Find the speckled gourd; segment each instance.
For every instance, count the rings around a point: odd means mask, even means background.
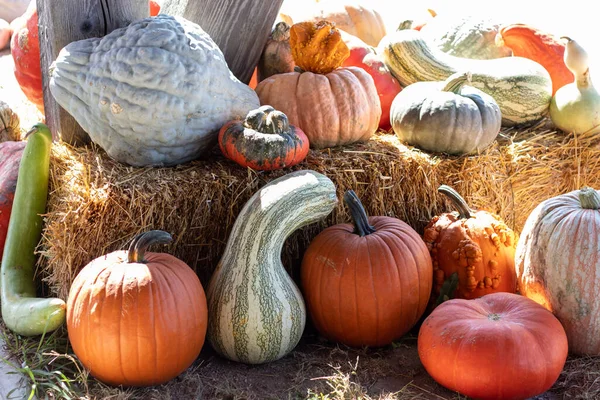
[[[258,364],[276,360],[288,354],[298,343],[305,327],[306,315],[304,300],[298,288],[285,270],[281,262],[281,252],[285,239],[298,228],[323,218],[332,211],[337,202],[335,186],[329,178],[311,170],[300,170],[283,176],[267,184],[252,196],[241,210],[232,229],[223,255],[212,277],[207,291],[209,314],[208,339],[215,350],[228,359],[250,364]]]
[[[198,25],[179,17],[161,15],[133,22],[127,27],[115,30],[102,38],[93,38],[70,43],[62,49],[51,71],[50,90],[57,102],[73,116],[94,142],[101,146],[114,159],[134,166],[179,164],[196,158],[211,148],[216,142],[218,131],[227,121],[244,117],[251,110],[259,107],[259,101],[255,92],[236,78],[229,69],[221,51],[209,36]]]
[[[492,96],[499,106],[502,114],[502,126],[508,126],[533,123],[541,119],[547,114],[552,96],[552,83],[549,73],[540,64],[522,57],[508,57],[486,60],[476,60],[457,57],[449,55],[430,45],[418,30],[399,30],[383,38],[379,46],[384,61],[396,79],[404,86],[421,81],[443,81],[456,72],[471,71],[473,86]]]
[[[540,203],[530,214],[523,228],[515,257],[519,289],[521,293],[552,311],[561,322],[567,334],[570,351],[575,354],[600,355],[600,298],[597,294],[600,290],[600,217],[600,192],[588,187],[551,198]]]

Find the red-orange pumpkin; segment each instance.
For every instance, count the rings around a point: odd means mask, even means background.
[[[350,51],[350,56],[343,62],[342,66],[345,67],[353,66],[363,68],[373,79],[379,98],[382,111],[378,128],[387,131],[391,130],[390,115],[391,105],[395,97],[402,89],[398,81],[394,78],[386,65],[376,53],[374,48],[368,45],[358,38],[345,32],[340,31],[344,40]]]
[[[434,278],[434,289],[432,295],[432,304],[438,303],[447,298],[460,298],[471,299],[495,292],[506,292],[515,293],[517,282],[515,267],[515,253],[518,237],[497,215],[484,211],[473,211],[458,193],[447,185],[441,185],[438,191],[448,196],[458,211],[435,216],[426,227],[423,238],[429,248],[433,262]],[[454,273],[458,275],[458,286],[449,284]],[[445,290],[452,287],[450,293]]]
[[[308,311],[315,326],[322,335],[330,340],[352,346],[383,346],[402,336],[416,324],[426,309],[432,285],[432,263],[426,247],[419,235],[407,224],[395,218],[383,216],[368,217],[359,199],[353,191],[347,191],[344,199],[350,210],[355,225],[339,224],[327,228],[314,238],[304,255],[301,268],[301,283]]]
[[[266,105],[254,110],[250,111],[244,121],[235,120],[227,123],[221,128],[218,138],[219,145],[223,155],[244,167],[249,167],[256,170],[274,170],[292,166],[297,164],[305,159],[309,150],[309,140],[301,130],[289,124],[287,117],[284,113],[277,111],[271,106]]]
[[[381,106],[373,78],[361,68],[353,67],[339,68],[349,54],[348,48],[343,41],[339,32],[330,22],[302,23],[293,25],[290,32],[290,44],[295,64],[302,71],[274,75],[260,82],[256,88],[261,104],[270,105],[287,115],[291,124],[302,129],[310,140],[311,147],[319,148],[330,147],[368,140],[377,129],[381,113]]]
[[[101,381],[111,385],[140,386],[156,385],[172,379],[189,367],[199,354],[203,346],[207,327],[207,306],[204,290],[198,278],[188,265],[169,254],[161,253],[145,253],[146,249],[150,244],[170,242],[171,237],[168,233],[160,231],[149,231],[137,236],[132,242],[128,251],[117,251],[95,259],[81,270],[74,281],[69,292],[67,308],[67,323],[69,339],[75,354],[92,375]]]
[[[455,299],[447,301],[435,309],[424,321],[418,334],[418,351],[421,362],[429,374],[442,386],[476,399],[495,400],[526,399],[542,393],[549,389],[558,378],[564,366],[568,351],[567,337],[561,324],[553,314],[535,302],[523,296],[507,293],[493,293],[474,300]]]

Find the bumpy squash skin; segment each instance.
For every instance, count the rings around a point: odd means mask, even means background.
[[[523,57],[506,57],[489,60],[473,60],[451,56],[428,45],[418,30],[400,30],[385,37],[380,45],[380,52],[384,61],[396,79],[404,86],[421,81],[441,81],[458,72],[472,72],[473,86],[493,97],[500,107],[503,127],[535,123],[547,115],[552,95],[552,83],[549,73],[539,64]]]
[[[304,329],[306,318],[306,311],[301,293],[281,263],[281,252],[285,239],[296,229],[325,217],[332,211],[337,202],[335,186],[326,176],[313,171],[296,171],[270,182],[253,195],[240,212],[230,234],[224,254],[211,278],[207,292],[209,316],[208,339],[215,350],[228,359],[251,364],[258,364],[277,360],[292,351],[300,339]]]
[[[1,260],[4,248],[10,217],[17,181],[19,167],[21,158],[26,142],[17,142],[9,141],[0,143],[0,260]]]
[[[442,386],[474,399],[491,400],[514,400],[529,399],[550,389],[558,378],[566,362],[568,350],[567,338],[561,324],[551,313],[525,297],[508,293],[494,293],[475,300],[454,299],[443,303],[427,317],[421,326],[417,340],[419,357],[427,372]]]
[[[284,22],[278,22],[274,28],[266,43],[258,63],[257,70],[256,84],[249,86],[255,88],[257,83],[273,75],[290,72],[294,71],[295,64],[291,52],[289,40],[290,38],[290,26]]]
[[[219,145],[223,155],[244,167],[249,167],[256,170],[273,170],[293,166],[303,161],[309,153],[309,140],[301,130],[289,124],[285,114],[275,111],[271,106],[262,106],[258,110],[254,110],[249,113],[245,121],[231,121],[224,125],[219,132]]]
[[[260,106],[256,93],[232,75],[219,48],[199,26],[184,19],[161,14],[137,21],[125,28],[117,29],[105,36],[73,42],[62,49],[51,72],[50,91],[58,103],[73,116],[94,142],[101,146],[109,156],[121,162],[135,166],[181,164],[207,153],[216,143],[219,129],[228,121],[245,117],[249,111]]]
[[[394,100],[391,107],[391,120],[394,131],[400,140],[407,143],[428,151],[459,155],[482,151],[494,141],[501,129],[501,115],[499,107],[492,97],[479,90],[469,86],[461,86],[456,92],[443,90],[445,82],[417,82],[406,87]]]
[[[565,328],[569,343],[569,350],[575,354],[600,355],[600,299],[598,295],[600,288],[600,278],[598,274],[600,267],[600,238],[597,233],[600,232],[600,192],[589,188],[574,191],[542,201],[529,215],[522,231],[515,258],[520,292],[553,312]],[[596,196],[595,204],[585,208],[580,196],[586,192],[586,197]]]
[[[13,111],[9,105],[0,100],[0,143],[7,141],[16,141],[20,140],[20,120],[18,115]]]

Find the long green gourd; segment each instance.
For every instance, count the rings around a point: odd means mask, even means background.
[[[18,177],[0,270],[1,308],[2,318],[6,326],[15,333],[25,336],[34,336],[55,330],[65,322],[66,305],[63,300],[55,298],[37,298],[34,277],[34,269],[36,257],[34,251],[41,237],[43,219],[41,215],[45,213],[48,190],[50,152],[52,142],[52,134],[46,125],[40,123],[35,125],[28,134],[27,144],[24,150],[19,169]]]

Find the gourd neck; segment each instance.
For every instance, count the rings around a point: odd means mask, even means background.
[[[358,234],[359,236],[363,237],[376,232],[375,228],[369,224],[368,217],[364,208],[360,200],[356,194],[353,190],[348,190],[344,195],[344,201],[349,208],[355,229],[354,233]]]
[[[574,75],[576,84],[579,89],[586,89],[592,87],[592,83],[589,68],[589,58],[587,52],[574,40],[568,37],[564,36],[560,38],[566,41],[564,57],[564,62],[567,67]]]
[[[283,112],[275,110],[272,106],[266,105],[260,107],[256,110],[252,110],[248,113],[244,122],[244,126],[257,132],[269,134],[283,134],[291,132],[288,118]]]
[[[466,202],[459,193],[449,186],[445,185],[441,185],[438,189],[438,191],[446,196],[450,199],[454,206],[457,210],[461,219],[468,219],[472,217],[472,211]]]
[[[456,93],[454,94],[459,94],[462,89],[464,85],[471,83],[472,74],[469,72],[457,72],[448,77],[444,82],[444,86],[442,91]]]
[[[150,245],[157,244],[166,244],[172,242],[172,237],[169,233],[159,230],[153,230],[136,235],[130,245],[128,251],[128,263],[145,263],[147,262],[144,257],[147,249]]]
[[[590,187],[585,187],[580,190],[578,195],[581,206],[583,209],[596,210],[600,210],[600,196],[596,190]]]
[[[289,41],[290,37],[290,26],[286,23],[282,21],[278,23],[277,23],[273,30],[271,34],[271,39],[278,42],[282,42]]]

